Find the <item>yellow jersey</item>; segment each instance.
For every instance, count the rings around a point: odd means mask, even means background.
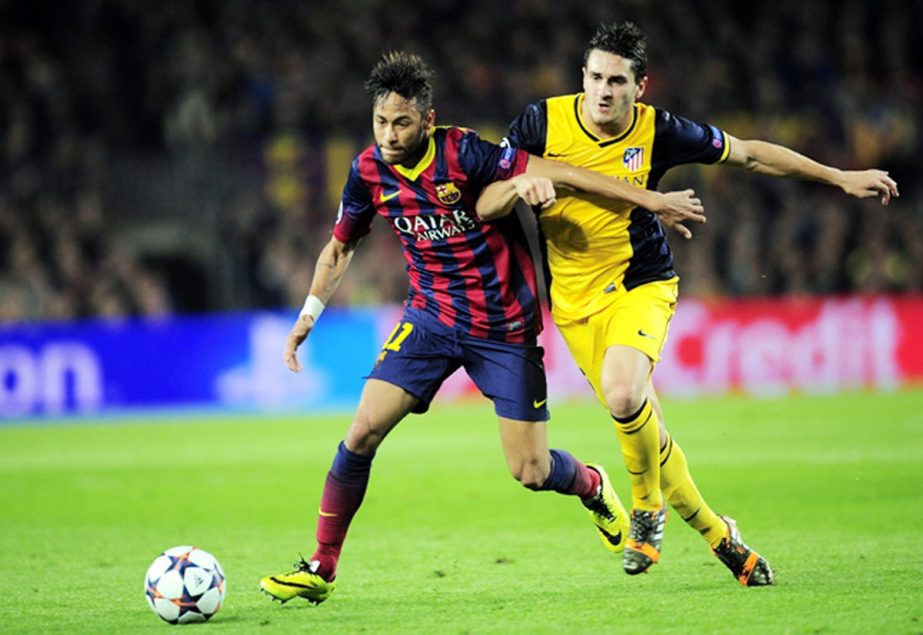
[[[556,205],[539,213],[539,222],[550,285],[552,312],[556,321],[583,319],[609,305],[615,291],[631,289],[645,283],[674,277],[672,254],[662,227],[654,214],[629,203],[559,190]],[[687,163],[718,163],[728,158],[727,134],[716,127],[673,115],[666,111],[641,103],[634,104],[631,125],[617,137],[602,139],[591,133],[583,120],[582,109],[583,93],[554,97],[531,104],[512,122],[506,142],[532,154],[586,168],[618,178],[639,187],[654,189],[666,170],[676,165]]]

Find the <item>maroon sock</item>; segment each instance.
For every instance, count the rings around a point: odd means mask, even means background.
[[[582,498],[587,498],[595,495],[601,484],[601,476],[596,470],[588,467],[584,464],[580,462],[573,485],[574,493]]]
[[[560,449],[551,449],[551,470],[547,479],[541,486],[532,488],[538,490],[550,490],[567,495],[574,495],[584,498],[594,496],[602,480],[599,473],[585,465],[568,452]]]
[[[318,546],[312,558],[320,563],[317,573],[330,582],[335,577],[338,560],[352,519],[362,502],[368,482],[372,457],[360,455],[349,451],[342,442],[327,477],[320,504],[316,534]]]

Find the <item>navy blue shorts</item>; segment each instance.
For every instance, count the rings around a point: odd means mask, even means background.
[[[505,343],[473,337],[460,333],[413,309],[406,311],[383,347],[374,368],[367,378],[377,379],[399,386],[420,400],[412,412],[421,413],[428,411],[430,403],[445,380],[460,367],[464,367],[467,373],[482,394],[493,401],[496,415],[510,419],[528,421],[547,421],[549,417],[547,406],[547,386],[543,363],[544,349],[536,344]]]

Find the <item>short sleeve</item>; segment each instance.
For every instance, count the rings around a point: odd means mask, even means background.
[[[531,154],[538,156],[543,156],[545,151],[547,131],[547,102],[543,100],[528,105],[513,121],[510,125],[508,135],[504,140],[503,144],[522,149]]]
[[[655,139],[652,151],[652,170],[667,169],[671,166],[690,163],[714,164],[726,161],[729,151],[729,146],[726,133],[715,126],[674,115],[668,111],[657,109],[655,121]]]
[[[359,158],[357,157],[353,162],[343,191],[333,232],[334,237],[341,242],[347,243],[358,239],[368,234],[375,216],[375,210],[369,190],[362,178],[359,168]]]
[[[473,130],[464,130],[458,144],[458,164],[469,178],[473,184],[483,187],[495,181],[509,179],[524,172],[528,162],[528,153],[511,147],[505,147],[483,140]]]

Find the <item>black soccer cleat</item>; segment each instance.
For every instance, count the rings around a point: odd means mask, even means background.
[[[719,517],[727,524],[727,534],[713,551],[716,556],[731,572],[740,583],[745,586],[765,586],[774,584],[774,574],[767,560],[743,542],[740,532],[734,519],[723,515]]]

